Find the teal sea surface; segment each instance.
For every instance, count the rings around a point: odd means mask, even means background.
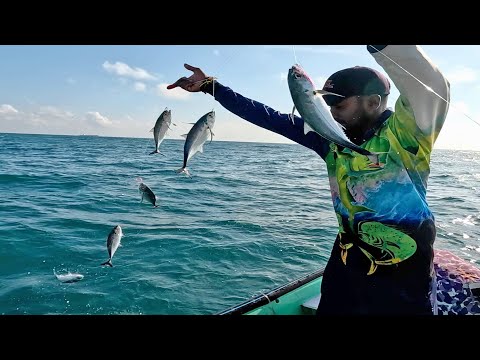
[[[326,264],[337,230],[325,165],[316,153],[297,144],[244,143],[215,141],[205,144],[203,153],[197,153],[189,162],[190,177],[175,172],[183,163],[183,140],[166,139],[159,147],[162,154],[148,155],[154,148],[153,139],[86,136],[67,136],[12,134],[0,133],[0,314],[82,314],[208,315],[214,314],[316,270]],[[432,154],[427,199],[436,218],[437,228],[436,248],[447,249],[471,263],[480,262],[480,152],[435,149]],[[115,225],[121,225],[124,235],[110,267],[99,265],[108,259],[106,244],[108,234]],[[159,207],[155,208],[141,197],[137,187],[139,178],[152,189],[157,196]],[[58,273],[75,272],[85,275],[81,281],[70,283],[59,282],[53,271]]]

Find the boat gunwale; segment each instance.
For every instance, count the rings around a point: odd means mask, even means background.
[[[269,303],[276,300],[280,297],[322,276],[326,267],[321,267],[320,269],[310,273],[288,283],[273,289],[266,293],[263,293],[251,299],[217,313],[216,315],[242,315],[246,313]]]

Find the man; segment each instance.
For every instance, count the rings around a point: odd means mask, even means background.
[[[206,75],[198,68],[185,64],[193,73],[189,78],[183,77],[166,88],[171,89],[178,86],[188,91],[210,93],[225,108],[247,121],[282,135],[317,152],[326,162],[334,208],[339,222],[339,231],[322,279],[321,296],[317,314],[432,314],[432,305],[429,297],[431,286],[436,286],[433,280],[433,246],[436,234],[435,221],[426,201],[427,184],[431,151],[446,118],[450,96],[449,83],[420,47],[411,45],[368,45],[367,50],[393,81],[400,93],[394,111],[386,108],[391,84],[383,74],[370,68],[359,66],[341,70],[330,76],[323,87],[325,91],[339,95],[324,95],[324,99],[331,109],[334,119],[344,126],[351,141],[372,152],[380,153],[380,166],[372,166],[367,157],[327,141],[315,132],[304,133],[304,121],[299,117],[280,113],[263,104],[244,97]]]

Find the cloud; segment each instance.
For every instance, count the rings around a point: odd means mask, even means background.
[[[284,72],[281,72],[280,75],[280,79],[283,83],[283,81],[287,81],[288,77],[288,74]]]
[[[445,74],[445,76],[451,84],[466,83],[472,82],[476,81],[477,77],[477,71],[471,68],[463,66],[460,66]]]
[[[99,112],[87,112],[86,117],[87,121],[93,124],[103,126],[101,127],[106,127],[114,125],[113,124],[113,122],[106,117],[101,115]]]
[[[37,112],[36,111],[36,115],[60,118],[70,118],[74,116],[71,112],[52,106],[41,106]]]
[[[157,91],[158,95],[170,98],[182,100],[188,99],[190,97],[190,93],[178,87],[173,89],[167,90],[167,86],[170,85],[166,83],[162,83],[157,85]]]
[[[24,121],[31,124],[35,126],[42,126],[46,128],[55,132],[58,129],[67,128],[71,126],[74,120],[74,115],[73,113],[54,106],[47,105],[41,106],[36,110],[30,113],[25,115]]]
[[[139,92],[143,92],[146,91],[146,85],[144,83],[140,82],[135,82],[134,86],[134,90]]]
[[[76,80],[70,77],[66,79],[67,83],[71,84],[73,84],[71,85],[76,84]]]
[[[346,49],[336,48],[328,45],[318,46],[304,46],[282,45],[265,45],[264,47],[265,49],[282,50],[286,50],[292,52],[322,53],[323,54],[327,53],[336,54],[353,54],[351,50]]]
[[[220,55],[220,51],[216,49],[214,51],[213,49],[213,53],[215,56],[219,56]]]
[[[0,114],[13,114],[18,113],[18,109],[17,111],[13,106],[7,104],[3,104],[1,105],[0,106]]]
[[[103,67],[108,73],[113,73],[119,76],[129,77],[138,80],[156,80],[156,77],[150,74],[145,70],[137,67],[133,68],[126,64],[121,62],[116,62],[113,64],[106,61],[103,63]]]
[[[15,109],[9,105],[2,105],[0,108],[0,120],[13,120],[11,121],[0,121],[0,131],[31,133],[49,133],[54,134],[65,133],[69,133],[72,128],[78,126],[79,122],[74,117],[73,113],[54,106],[44,106],[36,107],[31,111],[23,111]]]

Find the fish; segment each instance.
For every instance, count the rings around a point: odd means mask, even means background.
[[[105,262],[100,265],[108,265],[111,267],[113,267],[112,261],[111,261],[115,253],[119,246],[121,246],[121,239],[123,235],[122,229],[120,225],[117,225],[112,229],[107,238],[107,242],[106,243],[109,256],[109,259]]]
[[[181,135],[186,138],[184,146],[184,155],[183,166],[175,171],[178,173],[184,173],[189,176],[191,176],[187,168],[187,164],[188,160],[194,156],[198,152],[203,152],[203,146],[209,137],[212,142],[214,134],[212,130],[215,122],[215,113],[213,110],[200,117],[187,134]]]
[[[287,78],[289,88],[292,99],[294,103],[294,107],[291,115],[293,120],[293,114],[296,109],[304,121],[304,133],[306,134],[310,131],[314,131],[327,140],[363,155],[367,156],[371,163],[368,167],[380,167],[379,158],[380,153],[371,152],[355,144],[349,140],[344,131],[345,128],[334,119],[328,106],[322,96],[317,96],[317,94],[323,95],[327,94],[341,96],[324,90],[316,90],[313,82],[306,72],[296,63],[289,70]]]
[[[83,279],[84,277],[84,275],[77,273],[73,273],[69,272],[65,274],[60,274],[56,273],[55,269],[53,269],[53,272],[57,279],[65,283],[71,283],[79,281]]]
[[[143,199],[146,198],[154,207],[158,207],[160,205],[156,205],[156,201],[157,201],[156,197],[152,190],[145,184],[142,181],[139,185],[139,191],[142,195],[141,202],[143,202]]]
[[[171,119],[171,110],[168,110],[168,108],[164,108],[166,109],[161,113],[156,122],[154,127],[149,131],[153,133],[155,144],[155,150],[150,153],[150,155],[153,154],[160,153],[159,147],[165,137],[167,130],[170,129]]]
[[[396,229],[392,226],[388,226],[378,222],[364,221],[358,224],[360,239],[365,243],[377,249],[381,250],[382,257],[378,259],[365,249],[359,245],[360,250],[368,257],[371,262],[371,265],[367,275],[373,274],[376,270],[378,265],[390,265],[397,264],[411,257],[417,251],[417,244],[413,238],[401,231]]]

